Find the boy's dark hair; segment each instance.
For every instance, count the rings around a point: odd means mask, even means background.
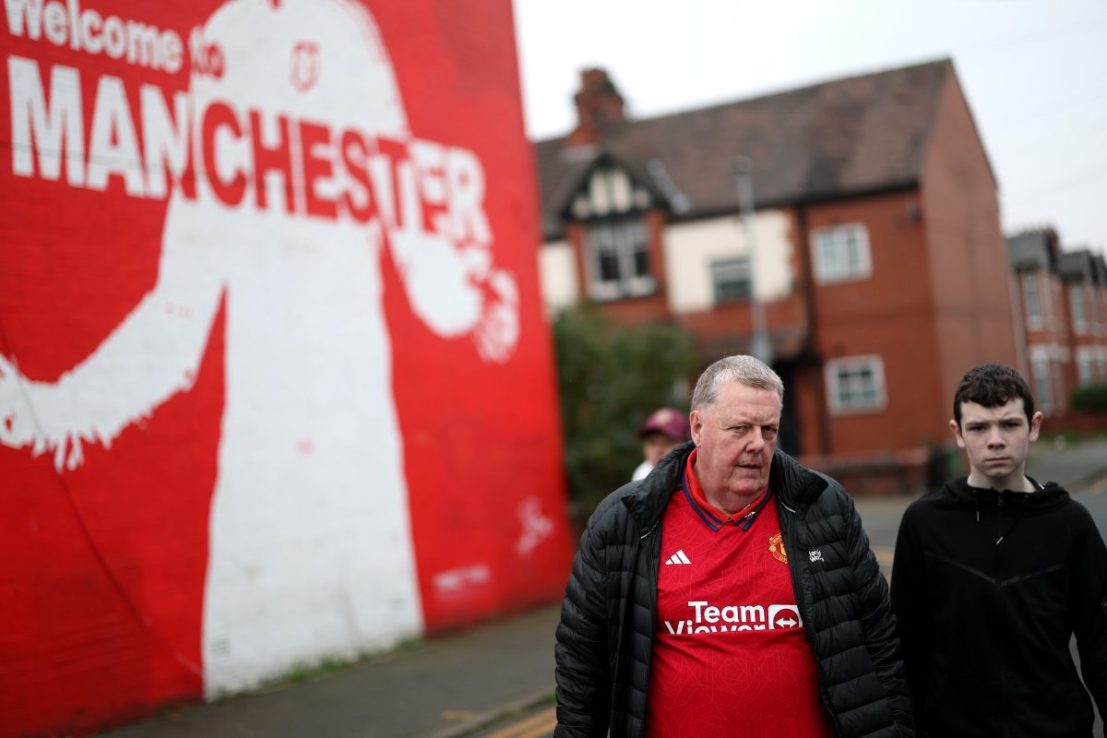
[[[1014,369],[998,364],[990,363],[974,367],[965,374],[958,387],[954,399],[954,417],[959,428],[961,423],[961,403],[972,402],[987,408],[999,407],[1017,398],[1021,398],[1028,423],[1030,423],[1034,412],[1034,403],[1028,384]]]

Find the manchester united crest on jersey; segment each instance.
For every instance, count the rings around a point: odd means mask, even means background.
[[[769,538],[769,551],[776,560],[784,564],[788,563],[787,554],[781,533],[777,532]]]

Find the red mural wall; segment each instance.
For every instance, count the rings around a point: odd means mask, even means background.
[[[570,561],[552,345],[541,305],[535,254],[539,230],[531,148],[524,135],[510,0],[302,1],[244,0],[136,4],[112,0],[7,0],[0,35],[0,424],[0,735],[79,734],[149,714],[165,702],[245,689],[307,661],[384,649],[402,639],[557,599]]]

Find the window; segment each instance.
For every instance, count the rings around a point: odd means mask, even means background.
[[[710,266],[716,304],[739,301],[749,300],[751,296],[752,286],[750,261],[748,257],[740,257],[713,261]]]
[[[1026,309],[1026,314],[1028,326],[1036,328],[1041,326],[1041,308],[1038,289],[1037,276],[1035,272],[1025,272],[1022,277],[1023,287]]]
[[[1079,349],[1077,353],[1077,373],[1078,385],[1084,385],[1094,383],[1096,378],[1096,364],[1095,357],[1086,349]]]
[[[882,358],[874,355],[834,359],[827,362],[826,369],[827,394],[831,412],[835,414],[880,410],[886,406],[886,396]]]
[[[1087,328],[1083,288],[1083,284],[1072,284],[1069,289],[1073,328],[1076,333],[1085,333]]]
[[[1035,398],[1039,407],[1045,412],[1049,411],[1053,405],[1052,387],[1050,375],[1050,362],[1047,356],[1039,356],[1032,359],[1032,372],[1035,388]]]
[[[642,219],[624,219],[620,220],[598,222],[589,226],[587,233],[587,246],[590,272],[589,277],[589,294],[595,299],[615,299],[620,297],[646,295],[654,291],[655,282],[650,273],[647,232]]]
[[[872,274],[868,234],[864,225],[857,223],[818,229],[812,233],[813,262],[816,280],[820,283],[828,283],[869,278]]]
[[[1101,335],[1107,332],[1107,303],[1103,299],[1104,293],[1100,287],[1096,286],[1090,290],[1089,311],[1091,318],[1090,322],[1092,331],[1097,335]]]

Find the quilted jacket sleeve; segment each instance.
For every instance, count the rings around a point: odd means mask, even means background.
[[[880,571],[852,499],[844,495],[847,539],[850,559],[853,563],[860,604],[861,620],[867,648],[877,676],[883,685],[900,735],[914,736],[912,709],[905,678],[905,670],[900,651],[887,583]]]
[[[613,512],[609,505],[601,505],[590,521],[582,537],[565,592],[555,646],[556,668],[557,727],[554,734],[555,738],[605,736],[608,729],[610,707],[611,677],[606,643],[605,568],[603,549],[603,528]]]

